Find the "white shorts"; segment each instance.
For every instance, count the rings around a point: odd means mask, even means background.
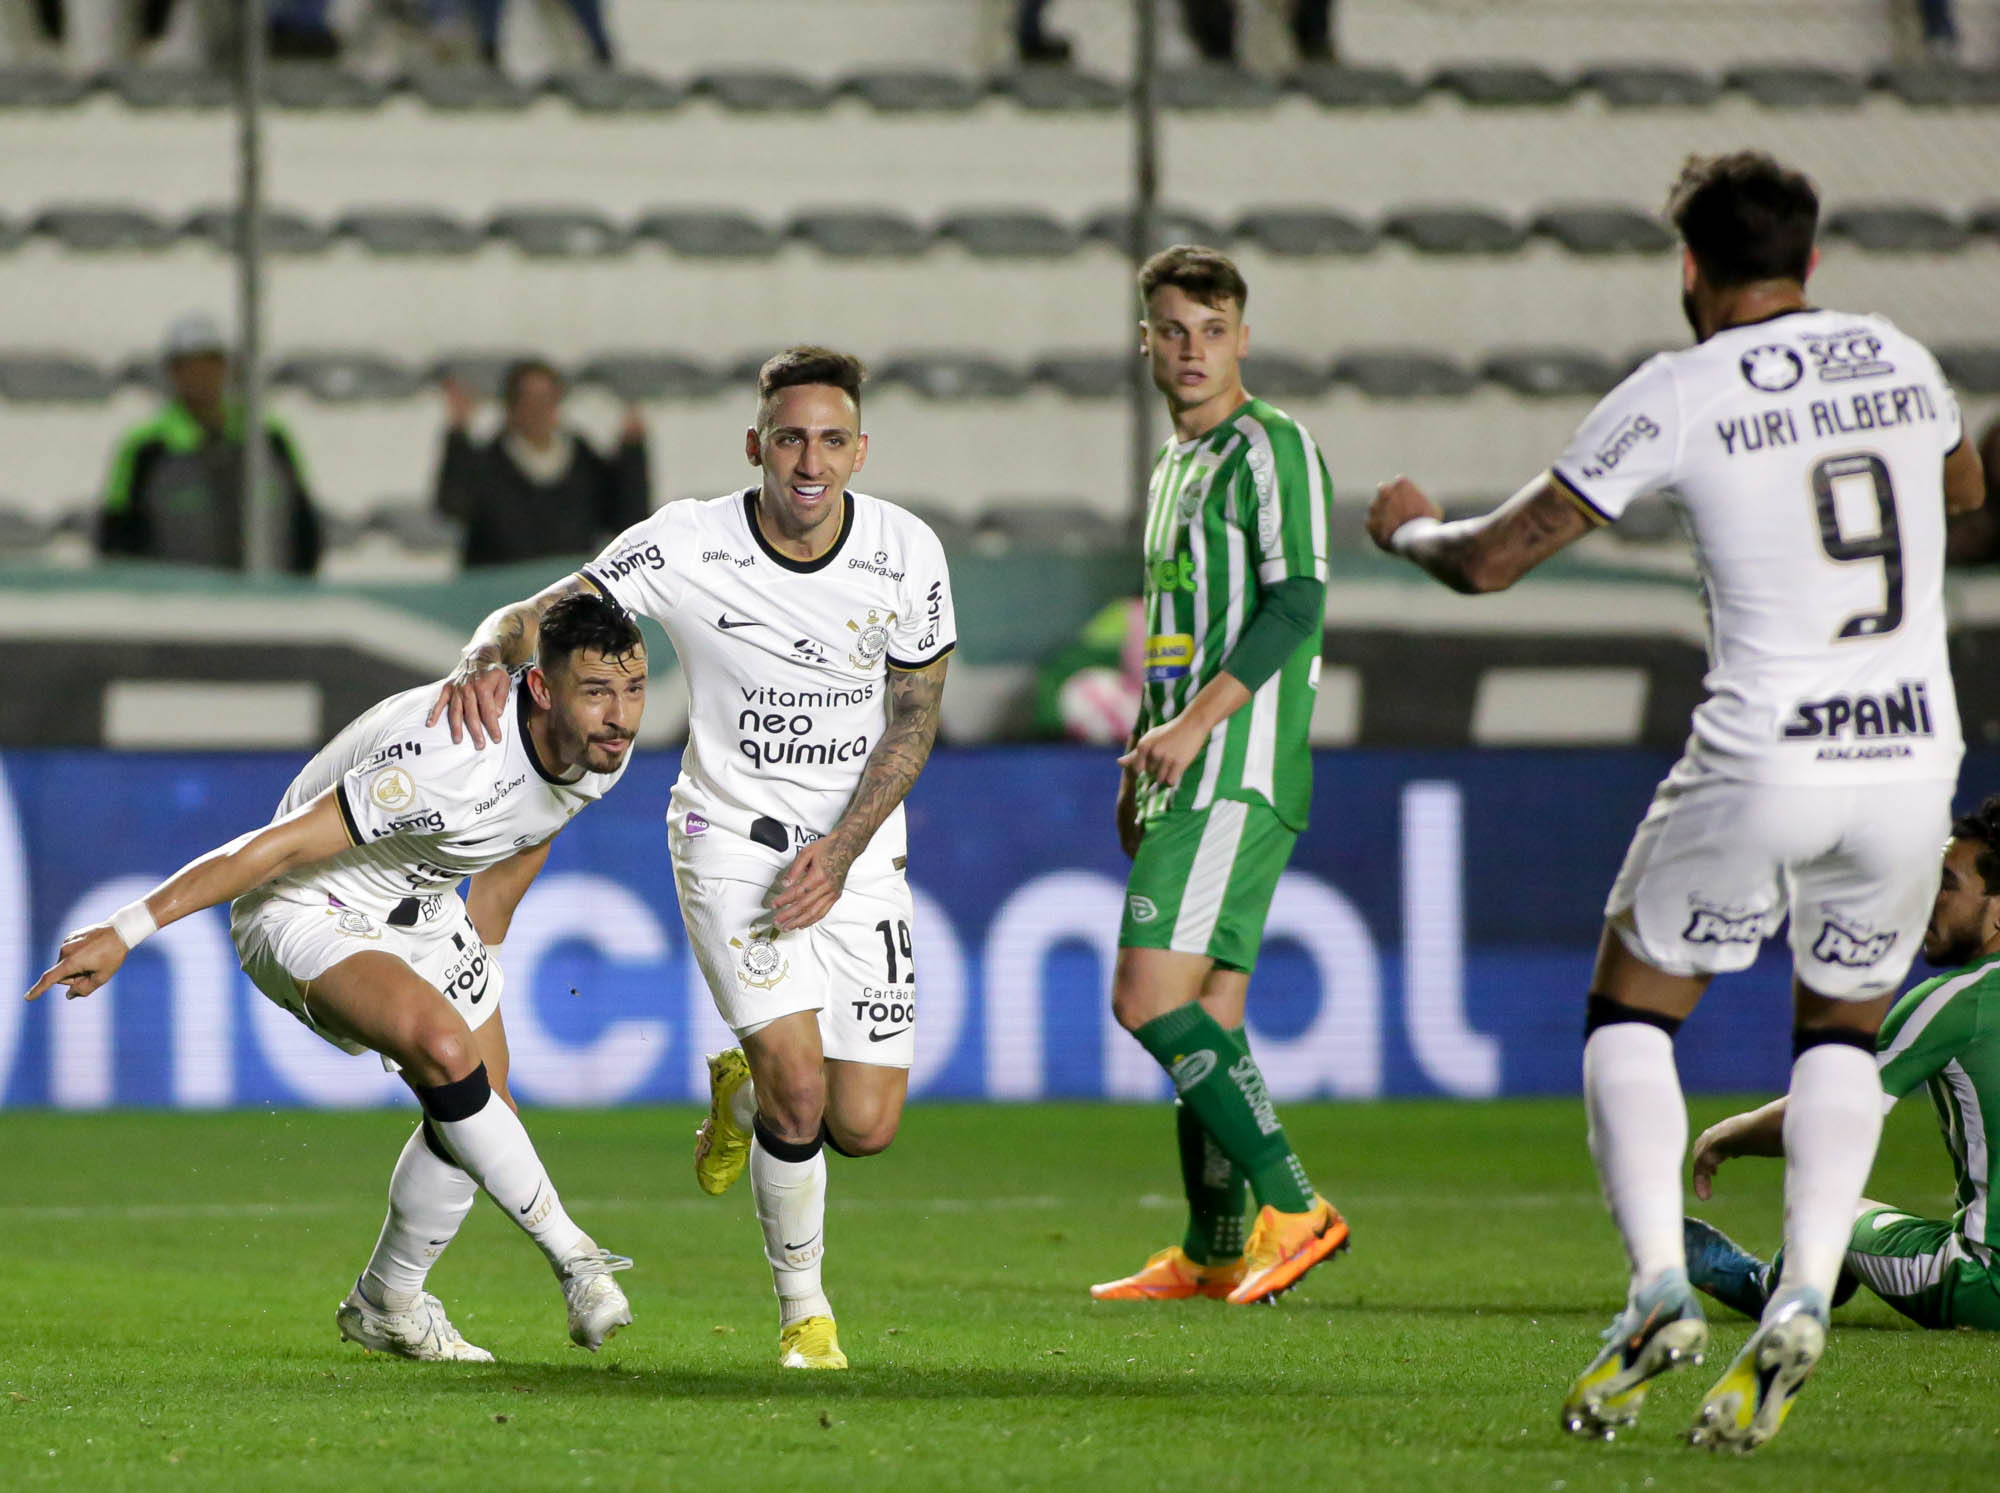
[[[885,1067],[908,1068],[913,1061],[916,1012],[915,968],[910,954],[913,907],[907,881],[900,873],[875,877],[859,885],[851,880],[824,919],[804,929],[777,932],[766,903],[771,883],[694,873],[676,863],[676,889],[690,943],[721,1017],[742,1038],[784,1016],[805,1010],[817,1011],[824,1057]]]
[[[1918,951],[1938,887],[1942,849],[1948,834],[1953,783],[1943,781],[1797,787],[1720,778],[1683,760],[1660,786],[1631,844],[1605,907],[1606,920],[1632,954],[1668,974],[1693,977],[1745,970],[1788,915],[1795,974],[1810,990],[1833,999],[1869,1000],[1898,988]]]
[[[370,1049],[324,1031],[312,1018],[302,988],[341,961],[361,952],[378,951],[398,957],[426,982],[445,995],[474,1030],[496,1013],[505,984],[498,960],[489,955],[457,894],[441,894],[415,900],[420,920],[408,927],[393,926],[320,894],[312,901],[298,894],[283,896],[252,892],[231,905],[231,934],[242,968],[264,995],[290,1012],[322,1038],[345,1051],[358,1054]]]

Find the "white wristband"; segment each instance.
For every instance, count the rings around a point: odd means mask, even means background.
[[[109,924],[125,944],[128,950],[133,949],[157,931],[158,925],[143,898],[119,908],[109,919]]]
[[[1420,516],[1407,521],[1392,533],[1389,540],[1389,547],[1391,551],[1400,555],[1408,555],[1411,546],[1417,541],[1442,527],[1441,520],[1428,516]]]

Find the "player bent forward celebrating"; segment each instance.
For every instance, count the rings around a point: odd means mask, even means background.
[[[308,763],[286,791],[272,824],[212,851],[103,924],[72,934],[27,998],[64,983],[71,999],[97,991],[155,928],[231,899],[231,933],[243,968],[263,993],[329,1042],[353,1054],[371,1050],[398,1065],[425,1112],[391,1175],[388,1216],[370,1262],[335,1316],[342,1336],[367,1348],[425,1360],[491,1361],[491,1354],[465,1342],[424,1286],[428,1270],[457,1231],[481,1187],[541,1249],[561,1282],[572,1340],[594,1351],[632,1315],[611,1273],[632,1263],[600,1249],[567,1215],[506,1090],[509,1054],[499,1008],[503,981],[497,955],[517,904],[545,861],[552,837],[622,776],[645,703],[646,655],[634,621],[602,597],[575,597],[544,617],[535,666],[503,680],[493,756],[453,743],[444,729],[425,725],[434,686],[397,694],[357,718]]]
[[[477,735],[492,731],[504,667],[531,646],[542,614],[565,593],[597,589],[664,626],[686,672],[691,702],[689,742],[669,809],[669,853],[691,946],[717,1005],[743,1047],[711,1058],[712,1110],[697,1142],[696,1173],[705,1191],[721,1192],[747,1167],[781,1310],[780,1363],[787,1368],[846,1368],[822,1282],[826,1175],[823,1145],[855,1157],[886,1149],[898,1129],[914,1052],[915,979],[902,802],[929,756],[955,630],[945,555],[932,531],[901,508],[846,489],[868,450],[860,425],[861,363],[825,348],[793,347],[763,365],[746,453],[761,483],[710,501],[673,503],[624,533],[579,574],[487,619],[440,706]]]
[[[1307,738],[1321,658],[1330,483],[1313,439],[1283,412],[1246,394],[1239,362],[1248,351],[1247,288],[1236,266],[1218,251],[1181,244],[1153,256],[1141,269],[1142,345],[1175,429],[1152,474],[1144,541],[1147,672],[1132,750],[1125,756],[1116,813],[1121,844],[1133,858],[1111,997],[1116,1018],[1172,1076],[1189,1225],[1182,1244],[1157,1253],[1133,1276],[1092,1287],[1096,1299],[1171,1299],[1201,1294],[1239,1304],[1270,1300],[1347,1242],[1348,1224],[1313,1188],[1278,1122],[1244,1032],[1244,1005],[1271,898],[1308,812],[1312,770]],[[1241,1231],[1246,1189],[1260,1206],[1247,1246]]]
[[[1921,1085],[1928,1090],[1954,1170],[1958,1209],[1949,1220],[1923,1219],[1863,1198],[1847,1241],[1838,1304],[1860,1284],[1924,1327],[2000,1330],[2000,1227],[1989,1213],[2000,1160],[1990,1141],[2000,1126],[2000,794],[1954,823],[1922,951],[1927,964],[1949,970],[1906,993],[1891,1011],[1877,1035],[1876,1056],[1887,1108]],[[1700,1219],[1684,1220],[1690,1279],[1695,1286],[1753,1317],[1760,1315],[1783,1268],[1782,1257],[1767,1266]],[[1782,1156],[1787,1099],[1781,1098],[1755,1111],[1731,1117],[1704,1132],[1695,1143],[1692,1180],[1697,1197],[1708,1199],[1715,1171],[1724,1160],[1743,1155]]]
[[[1649,1379],[1701,1355],[1708,1333],[1685,1270],[1679,1167],[1688,1132],[1672,1039],[1715,973],[1745,969],[1788,913],[1794,966],[1794,1054],[1786,1122],[1786,1261],[1759,1328],[1705,1399],[1690,1436],[1696,1443],[1750,1451],[1775,1433],[1823,1350],[1829,1301],[1882,1125],[1874,1038],[1923,930],[1962,745],[1946,649],[1942,586],[1945,517],[1982,501],[1980,464],[1934,357],[1882,318],[1811,308],[1804,299],[1819,205],[1810,181],[1759,152],[1688,161],[1668,207],[1683,240],[1683,301],[1699,345],[1652,358],[1599,404],[1553,468],[1487,517],[1449,524],[1406,478],[1383,485],[1368,518],[1374,540],[1462,591],[1498,591],[1641,496],[1663,493],[1680,509],[1693,537],[1710,615],[1712,665],[1686,753],[1658,790],[1611,891],[1588,1003],[1583,1073],[1591,1152],[1632,1266],[1627,1307],[1563,1403],[1562,1423],[1579,1436],[1609,1436],[1635,1419]]]

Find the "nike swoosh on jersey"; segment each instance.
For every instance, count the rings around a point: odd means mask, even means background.
[[[764,624],[754,619],[730,620],[725,612],[717,617],[717,626],[724,630],[734,630],[746,627],[764,625]]]
[[[871,1028],[868,1035],[871,1042],[881,1042],[902,1034],[913,1029],[913,1024],[906,1025],[886,1032]]]

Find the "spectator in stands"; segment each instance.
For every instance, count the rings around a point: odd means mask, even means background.
[[[1205,60],[1225,64],[1236,63],[1236,0],[1179,0],[1183,25],[1191,43]],[[1290,28],[1302,61],[1328,63],[1337,61],[1334,31],[1333,0],[1289,0]],[[1017,45],[1021,62],[1066,63],[1071,57],[1071,44],[1067,38],[1048,33],[1043,22],[1048,0],[1018,0],[1016,12]],[[1927,6],[1941,0],[1926,0]]]
[[[1933,62],[1949,64],[1959,61],[1960,35],[1956,19],[1954,0],[1919,0],[1919,9],[1926,57]]]
[[[2000,468],[2000,417],[1995,417],[1986,427],[1979,441],[1979,453],[1985,465],[1986,501],[1982,507],[1948,518],[1946,559],[1949,565],[1971,565],[1990,564],[2000,561]]]
[[[231,569],[246,567],[246,529],[242,482],[243,410],[228,394],[229,364],[226,343],[216,319],[202,312],[180,316],[169,328],[164,352],[169,401],[157,415],[128,431],[115,452],[96,536],[100,552]],[[272,503],[282,505],[280,563],[291,572],[308,575],[316,569],[322,545],[321,531],[294,443],[282,420],[268,414],[264,422],[269,453],[268,488]]]
[[[602,0],[565,0],[567,7],[582,30],[591,52],[600,65],[611,66],[614,61],[614,53],[604,18]],[[507,0],[470,0],[474,23],[482,56],[489,65],[499,64],[502,14]]]
[[[638,409],[627,407],[616,448],[607,459],[561,421],[563,382],[552,365],[528,359],[511,365],[503,380],[504,425],[485,445],[475,445],[468,432],[475,404],[473,392],[455,377],[444,380],[448,428],[436,485],[436,508],[464,525],[462,560],[467,567],[592,554],[610,537],[647,516],[651,507],[645,425]]]

